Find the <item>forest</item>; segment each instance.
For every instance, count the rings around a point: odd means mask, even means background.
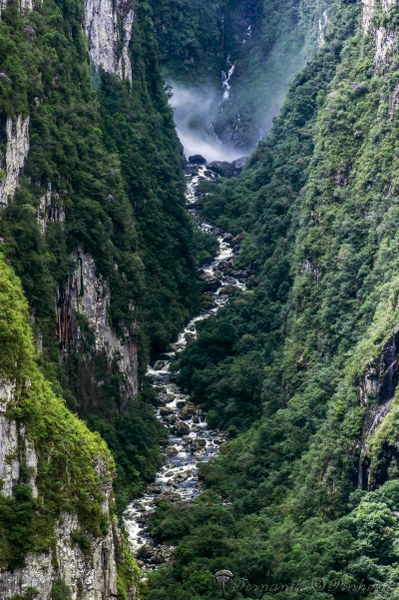
[[[104,21],[116,14],[109,30],[89,21],[90,3],[79,0],[46,0],[26,10],[14,0],[0,4],[0,592],[11,600],[103,600],[187,600],[209,599],[376,600],[399,598],[399,391],[398,167],[399,101],[399,4],[393,0],[282,0],[220,0],[216,1],[158,0],[110,3]],[[169,104],[175,84],[186,90],[210,90],[216,106],[208,125],[219,151],[249,156],[243,168],[185,156]],[[94,560],[100,542],[102,555],[114,558],[116,573],[102,588],[89,588],[76,565]],[[28,123],[29,147],[11,198],[4,191],[15,172],[9,131],[18,133],[18,123]],[[153,547],[169,552],[154,564],[146,544],[137,552],[130,538],[127,514],[136,501],[142,504],[139,526]],[[165,467],[181,452],[180,443],[190,449],[196,467],[174,487],[162,480]],[[189,442],[193,425],[202,426],[222,440],[213,460]],[[233,248],[228,276],[219,273],[222,288],[213,288],[203,273],[218,271],[218,248]],[[31,585],[31,572],[41,572],[34,558],[49,553],[53,570],[50,582]],[[212,311],[212,302],[233,273],[245,273],[245,281]],[[62,554],[62,532],[71,514],[74,525],[68,537],[69,554]],[[96,42],[103,44],[100,65],[94,59]],[[183,496],[192,478],[195,482],[192,497]],[[114,63],[105,61],[111,43]],[[186,207],[192,190],[195,204]]]

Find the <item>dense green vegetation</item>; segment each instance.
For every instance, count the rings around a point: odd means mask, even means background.
[[[106,281],[110,291],[109,323],[122,339],[126,331],[133,331],[138,348],[140,385],[150,355],[163,349],[196,307],[196,244],[201,247],[185,212],[181,151],[157,66],[157,48],[153,38],[150,6],[141,1],[137,2],[130,51],[134,67],[131,85],[103,72],[96,73],[90,64],[84,34],[84,4],[82,0],[45,0],[41,8],[20,16],[19,3],[12,3],[3,11],[0,26],[0,68],[5,77],[0,78],[0,115],[2,120],[22,114],[30,117],[30,150],[21,184],[14,199],[1,214],[0,229],[6,253],[22,283],[29,302],[35,335],[42,347],[41,366],[57,391],[67,399],[68,406],[105,437],[118,460],[118,507],[122,508],[143,482],[151,478],[160,462],[159,441],[161,434],[148,405],[148,394],[143,394],[137,399],[127,396],[116,359],[111,365],[105,353],[95,350],[95,339],[83,316],[78,316],[77,326],[69,309],[71,276],[76,268],[76,249],[94,258],[97,274]],[[45,194],[49,195],[53,214],[61,214],[61,219],[49,218],[44,229],[37,219]]]
[[[0,526],[1,530],[0,559],[1,566],[13,568],[23,566],[27,552],[32,551],[40,552],[49,548],[53,542],[55,523],[63,510],[77,514],[86,536],[98,536],[107,531],[109,524],[102,510],[103,496],[95,465],[99,460],[103,465],[106,476],[111,478],[114,471],[114,463],[105,444],[98,434],[90,433],[85,425],[68,411],[63,400],[55,395],[39,370],[28,319],[28,307],[19,282],[1,254],[0,259],[0,301],[1,379],[5,382],[14,382],[15,388],[12,399],[6,407],[6,416],[16,420],[18,428],[24,427],[26,437],[36,450],[39,459],[37,481],[40,499],[33,498],[29,482],[32,475],[22,461],[19,483],[14,486],[12,496],[0,496]],[[20,447],[20,456],[24,457],[24,448]]]
[[[305,0],[221,0],[217,1],[181,0],[151,0],[162,67],[167,79],[193,88],[211,84],[216,89],[221,101],[222,95],[221,74],[234,63],[235,68],[230,99],[219,106],[219,113],[214,122],[216,132],[221,140],[234,144],[247,152],[271,126],[273,119],[277,114],[286,95],[288,87],[297,72],[304,67],[306,61],[314,52],[320,40],[319,21],[325,27],[324,11],[331,5],[331,0],[316,3]]]
[[[201,468],[208,490],[190,506],[160,506],[150,525],[156,538],[176,545],[175,564],[163,567],[150,579],[145,598],[214,598],[221,594],[213,574],[221,569],[230,569],[236,577],[227,587],[226,598],[331,599],[396,598],[398,582],[398,407],[397,392],[388,412],[372,430],[368,421],[386,401],[370,393],[362,404],[359,399],[366,375],[372,369],[381,369],[383,348],[397,330],[398,321],[397,236],[397,163],[396,140],[398,134],[396,44],[381,65],[376,65],[373,38],[360,32],[358,3],[334,2],[326,45],[296,79],[270,135],[259,145],[242,177],[219,187],[204,203],[208,217],[234,233],[246,233],[239,261],[254,268],[250,286],[214,319],[204,324],[198,341],[189,345],[181,362],[181,384],[206,406],[211,424],[228,429],[233,436],[214,465]],[[395,9],[384,15],[377,11],[373,21],[396,33]],[[369,472],[361,490],[358,485],[359,466],[366,460]],[[396,370],[397,353],[390,367]],[[360,456],[360,445],[369,436]]]
[[[335,0],[329,4],[327,42],[295,80],[269,136],[259,144],[240,179],[204,186],[203,210],[211,221],[244,238],[237,264],[252,267],[248,289],[202,326],[198,340],[189,345],[180,362],[179,384],[206,408],[209,425],[225,429],[231,437],[215,464],[200,467],[207,491],[190,505],[160,504],[149,525],[155,539],[176,546],[174,561],[151,575],[142,592],[147,600],[216,598],[222,594],[213,573],[228,568],[235,574],[225,596],[232,599],[347,600],[397,598],[399,581],[399,462],[396,334],[398,325],[398,135],[397,6],[385,12],[377,2],[372,26],[386,28],[385,41],[394,40],[385,57],[376,62],[374,40],[360,31],[360,2]],[[109,477],[115,472],[118,510],[152,478],[159,465],[160,429],[153,418],[150,392],[143,388],[137,398],[125,397],[118,365],[96,351],[93,332],[82,314],[78,318],[79,341],[54,334],[74,267],[72,256],[78,247],[94,258],[97,272],[110,288],[109,322],[120,337],[140,322],[138,337],[141,379],[149,355],[163,349],[197,305],[196,257],[207,254],[206,241],[196,239],[184,210],[181,155],[159,74],[151,8],[140,0],[137,4],[131,52],[134,69],[132,87],[108,74],[91,72],[83,34],[83,6],[81,0],[45,0],[42,8],[22,17],[14,3],[3,11],[0,32],[0,118],[31,115],[31,148],[23,180],[13,202],[1,214],[0,301],[0,376],[16,383],[16,395],[7,410],[37,449],[39,498],[32,497],[29,469],[24,465],[11,497],[0,496],[0,567],[23,567],[27,552],[51,548],[54,524],[63,510],[78,514],[80,525],[71,539],[89,556],[92,536],[102,535],[110,525],[101,510],[102,495],[93,464],[100,458]],[[315,28],[306,29],[328,5],[306,2],[153,2],[154,19],[165,72],[189,83],[216,78],[250,22],[254,33],[243,46],[237,64],[237,99],[253,114],[252,99],[266,94],[261,114],[269,114],[278,94],[315,46]],[[49,221],[43,235],[36,211],[51,182],[53,201],[66,213],[66,221]],[[138,574],[133,560],[120,549],[118,595],[123,600]],[[372,372],[377,372],[388,397],[366,389]],[[71,595],[63,580],[52,588],[53,600]],[[38,356],[29,325],[29,316],[44,351]],[[290,57],[283,81],[275,78],[283,57]],[[395,342],[393,360],[388,369],[383,352]],[[94,433],[68,411],[67,406],[84,418]],[[389,400],[384,415],[375,422],[376,411]],[[100,434],[108,443],[116,461],[115,465]],[[15,273],[21,278],[28,306]]]
[[[174,79],[202,83],[207,80],[218,80],[220,71],[224,68],[225,58],[225,50],[223,44],[223,21],[226,11],[226,0],[217,0],[213,2],[203,2],[196,0],[189,2],[185,0],[151,0],[154,16],[154,20],[159,48],[160,60],[168,75]]]

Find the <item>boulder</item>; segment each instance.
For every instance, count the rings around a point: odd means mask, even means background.
[[[188,157],[188,161],[192,164],[205,165],[207,164],[207,160],[203,156],[198,154],[199,155],[193,155]]]
[[[239,290],[240,289],[233,285],[227,285],[229,286],[225,286],[220,289],[220,295],[223,296],[223,295],[232,296],[236,294]]]
[[[167,448],[165,452],[167,456],[173,456],[177,455],[179,451],[178,450],[176,447],[172,446],[171,446]]]
[[[210,169],[219,175],[223,177],[231,178],[234,174],[234,168],[232,164],[226,161],[214,161],[208,165],[209,169]]]
[[[158,507],[161,504],[168,503],[179,500],[179,494],[173,493],[169,493],[167,494],[163,494],[159,496],[155,499],[155,503]]]
[[[196,406],[189,402],[179,411],[179,416],[181,420],[187,420],[191,418],[194,414],[196,411]]]
[[[154,550],[151,546],[147,545],[145,545],[141,547],[138,552],[137,555],[138,558],[147,559],[152,557],[153,555]]]
[[[248,159],[247,157],[242,157],[232,162],[222,161],[215,161],[208,164],[208,168],[219,175],[228,178],[235,177],[239,175],[243,169]]]
[[[178,421],[175,426],[174,428],[176,435],[181,436],[183,436],[189,433],[190,432],[190,428],[188,424],[182,421]]]
[[[233,161],[232,163],[236,171],[241,172],[243,168],[244,168],[248,161],[248,157],[244,156]]]
[[[167,364],[167,362],[163,360],[157,360],[153,368],[155,370],[161,370],[165,368]]]

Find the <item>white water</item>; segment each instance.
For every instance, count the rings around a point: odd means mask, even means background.
[[[222,77],[223,97],[223,101],[227,101],[229,99],[231,91],[231,86],[230,81],[235,71],[236,63],[231,63],[230,56],[227,59],[227,72],[222,71]]]
[[[169,431],[170,435],[165,446],[165,463],[159,471],[153,484],[149,485],[142,496],[130,504],[123,516],[129,542],[135,554],[139,556],[139,563],[144,573],[170,558],[171,548],[156,545],[147,532],[146,522],[160,500],[166,500],[174,502],[189,501],[200,494],[201,486],[198,475],[198,462],[207,462],[216,456],[220,446],[226,439],[224,434],[210,429],[207,425],[201,408],[190,403],[188,395],[183,394],[173,380],[173,372],[171,366],[193,337],[197,334],[196,325],[216,312],[229,300],[228,289],[236,288],[243,291],[246,287],[245,276],[234,276],[233,258],[234,252],[232,236],[216,230],[219,246],[218,254],[209,266],[202,269],[203,277],[206,282],[216,284],[212,297],[212,305],[207,311],[203,311],[189,322],[165,355],[165,360],[158,360],[153,367],[148,368],[147,377],[156,392],[159,404],[156,415],[159,420]],[[187,208],[200,228],[216,233],[214,228],[201,220],[197,213],[196,206],[197,200],[196,191],[200,180],[211,176],[204,166],[196,167],[196,174],[189,176],[187,188]]]

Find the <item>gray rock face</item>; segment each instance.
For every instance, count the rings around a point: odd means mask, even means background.
[[[327,10],[324,10],[322,15],[319,19],[318,24],[319,27],[318,46],[320,48],[324,47],[325,43],[325,36],[327,31],[329,20],[328,8]]]
[[[76,268],[69,280],[67,288],[63,294],[59,294],[57,312],[58,337],[65,353],[79,351],[81,335],[77,317],[79,314],[84,316],[94,336],[94,354],[104,353],[110,366],[115,360],[123,377],[121,393],[123,398],[136,397],[138,390],[138,374],[137,343],[138,325],[136,321],[118,337],[110,322],[108,314],[111,300],[109,284],[97,271],[94,259],[80,248],[71,256],[76,263]]]
[[[362,24],[363,32],[366,33],[369,31],[374,10],[374,8],[375,0],[362,0],[363,6],[363,11]]]
[[[52,189],[52,183],[49,182],[47,190],[43,196],[41,197],[37,213],[37,218],[42,234],[45,235],[47,230],[48,223],[51,222],[65,223],[65,215],[64,204],[59,194]]]
[[[23,168],[29,149],[29,117],[24,118],[20,114],[14,123],[11,118],[7,118],[5,126],[5,137],[6,149],[5,154],[0,153],[0,207],[6,207],[12,198],[18,186],[20,174]]]
[[[0,598],[7,598],[26,593],[29,588],[37,589],[39,600],[51,600],[53,584],[61,579],[70,587],[73,600],[80,598],[87,600],[101,600],[115,596],[117,591],[117,571],[116,560],[117,548],[121,543],[119,531],[116,525],[111,525],[106,535],[98,538],[90,537],[92,549],[89,555],[84,554],[78,545],[72,541],[71,533],[80,528],[77,515],[64,512],[60,517],[56,526],[54,548],[40,554],[28,554],[26,561],[26,567],[12,571],[0,570]],[[18,482],[21,462],[26,461],[31,477],[30,483],[34,496],[38,496],[36,481],[38,461],[34,446],[27,438],[25,428],[6,416],[7,406],[14,399],[15,387],[12,383],[0,380],[0,478],[2,485],[0,493],[7,496],[11,495],[13,485]],[[98,459],[95,469],[102,482],[102,491],[104,495],[103,511],[107,516],[112,495],[112,483],[102,462]]]
[[[362,25],[364,33],[371,33],[374,39],[375,45],[375,63],[377,67],[385,65],[386,66],[390,66],[391,53],[396,44],[398,37],[397,32],[380,27],[372,30],[372,19],[376,6],[375,0],[363,0],[363,12]],[[391,6],[397,4],[397,0],[381,0],[381,7],[383,11],[387,12]]]
[[[33,4],[32,0],[19,0],[20,11],[22,15],[23,14],[33,9]],[[0,0],[0,19],[1,17],[2,11],[4,10],[7,5],[7,0]]]
[[[129,50],[135,13],[133,8],[123,0],[111,1],[113,0],[85,0],[85,27],[91,59],[96,66],[127,81],[132,82],[132,68],[129,54]]]
[[[115,596],[117,591],[117,572],[115,556],[116,552],[114,537],[118,532],[111,527],[107,535],[98,539],[91,539],[92,551],[89,556],[84,555],[79,547],[71,539],[72,532],[80,527],[76,515],[64,513],[59,520],[55,532],[55,545],[54,550],[37,555],[29,554],[26,561],[27,565],[24,569],[17,569],[11,572],[0,571],[0,597],[7,598],[26,593],[29,588],[33,588],[38,591],[40,600],[52,600],[52,585],[61,579],[69,586],[72,593],[72,600],[77,600],[82,597],[86,600],[101,600]]]

